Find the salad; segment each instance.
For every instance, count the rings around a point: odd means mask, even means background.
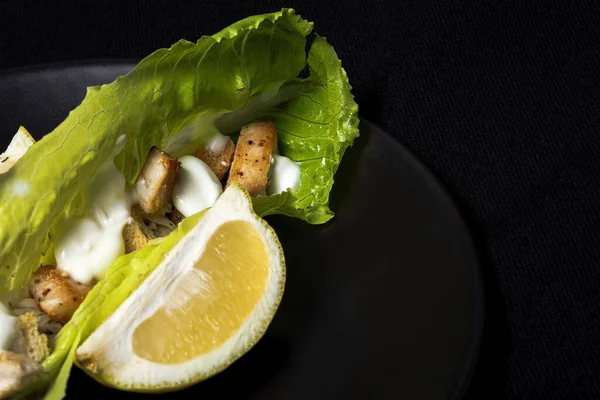
[[[285,261],[279,240],[263,217],[278,213],[314,224],[324,224],[334,216],[328,205],[334,176],[346,149],[358,136],[357,107],[345,72],[333,47],[322,37],[312,33],[313,25],[288,8],[277,12],[249,17],[194,43],[182,40],[143,59],[131,72],[106,85],[89,88],[83,102],[56,128],[37,142],[21,127],[0,160],[0,397],[36,396],[51,399],[63,398],[73,363],[99,382],[122,390],[150,392],[176,391],[219,373],[249,350],[263,336],[281,300],[285,283]]]

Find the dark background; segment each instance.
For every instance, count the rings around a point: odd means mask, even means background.
[[[43,63],[94,58],[140,58],[159,47],[166,47],[181,38],[194,40],[251,14],[275,11],[286,5],[316,23],[316,30],[335,46],[350,77],[362,116],[384,127],[431,168],[457,202],[476,241],[481,260],[486,292],[486,322],[481,355],[467,399],[592,399],[600,397],[600,1],[372,1],[368,2],[190,1],[62,1],[0,0],[0,69]]]

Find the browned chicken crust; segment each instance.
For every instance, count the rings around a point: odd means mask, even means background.
[[[63,324],[68,322],[91,288],[87,285],[75,281],[62,275],[54,266],[47,265],[39,268],[32,277],[29,288],[30,295],[37,301],[41,310],[53,320],[63,323]]]
[[[205,146],[200,147],[193,155],[200,159],[210,167],[210,168],[215,174],[219,180],[222,180],[230,170],[235,150],[235,145],[233,141],[230,137],[227,137],[227,143],[222,151],[216,152]]]
[[[265,195],[266,191],[271,156],[276,140],[276,128],[272,122],[256,122],[242,128],[237,144],[227,184],[227,186],[234,182],[238,182],[243,185],[251,196]]]
[[[150,150],[147,160],[141,171],[136,183],[136,192],[141,209],[148,214],[152,214],[165,208],[172,195],[173,188],[180,165],[177,159],[162,151],[155,147]]]

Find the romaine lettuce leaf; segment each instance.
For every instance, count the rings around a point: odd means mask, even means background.
[[[34,145],[7,173],[0,175],[0,294],[25,285],[36,268],[51,258],[54,236],[66,219],[82,216],[87,208],[89,188],[95,174],[104,163],[113,159],[129,184],[133,184],[150,148],[155,145],[176,156],[191,153],[204,140],[218,130],[232,135],[241,125],[260,119],[273,120],[277,126],[280,153],[299,163],[301,170],[300,188],[279,195],[258,197],[254,201],[255,211],[262,216],[278,213],[300,218],[310,223],[324,223],[333,216],[327,204],[334,176],[345,150],[358,135],[357,106],[353,99],[347,77],[334,50],[323,38],[316,36],[308,54],[305,49],[313,24],[301,18],[290,8],[278,12],[250,17],[229,26],[215,35],[202,37],[195,43],[182,40],[167,49],[160,49],[143,60],[129,73],[106,85],[89,88],[83,101],[56,129]],[[111,268],[111,273],[95,287],[70,323],[64,329],[51,356],[44,364],[50,380],[59,375],[50,392],[62,396],[72,358],[64,359],[102,314],[89,310],[112,310],[128,295],[115,276],[124,281],[141,279],[133,258],[145,265],[141,257],[154,257],[154,245],[132,255],[121,258]],[[298,77],[307,64],[311,75],[304,80]]]
[[[301,218],[311,223],[323,223],[333,216],[327,205],[334,174],[346,148],[358,135],[357,106],[352,97],[346,75],[334,50],[324,39],[317,36],[307,57],[305,50],[307,35],[311,32],[313,24],[300,18],[291,8],[278,12],[246,18],[212,36],[203,37],[196,43],[181,40],[168,49],[160,49],[143,60],[128,74],[107,85],[89,88],[85,99],[56,129],[34,145],[9,172],[0,176],[0,285],[2,292],[23,286],[51,248],[53,234],[65,219],[82,215],[87,205],[87,193],[93,176],[103,163],[112,157],[131,185],[134,181],[151,146],[156,145],[177,156],[191,152],[206,137],[216,131],[215,121],[245,123],[262,118],[273,119],[278,129],[281,153],[300,163],[302,181],[297,191],[255,199],[255,207],[260,216],[279,213]],[[308,79],[296,78],[308,62],[311,73]]]
[[[49,371],[46,382],[51,384],[45,396],[46,400],[54,400],[61,399],[64,395],[68,379],[73,364],[75,349],[122,304],[129,296],[161,262],[164,257],[202,218],[206,211],[202,211],[183,220],[176,230],[159,242],[150,244],[136,252],[120,257],[110,268],[105,278],[95,285],[70,320],[58,334],[54,351],[43,363],[45,370]]]
[[[56,129],[31,147],[10,171],[0,176],[0,286],[4,291],[23,286],[50,246],[56,229],[66,218],[82,216],[87,205],[87,194],[92,178],[103,163],[113,157],[129,183],[133,183],[151,147],[156,145],[177,156],[193,151],[205,137],[216,132],[213,121],[221,116],[273,96],[272,90],[295,78],[306,65],[305,43],[313,25],[295,14],[293,10],[285,9],[279,12],[246,18],[212,36],[203,37],[196,43],[181,40],[168,49],[160,49],[143,60],[128,74],[107,85],[89,88],[83,101]]]
[[[280,153],[299,163],[301,172],[301,183],[297,191],[290,190],[277,195],[255,197],[253,204],[258,215],[282,214],[300,218],[310,223],[317,224],[327,222],[333,215],[329,208],[329,196],[334,180],[334,175],[348,146],[352,144],[358,135],[358,107],[353,98],[347,76],[332,46],[327,43],[325,39],[317,35],[308,54],[308,65],[311,75],[304,81],[312,85],[292,100],[266,111],[262,117],[273,121],[277,128]]]

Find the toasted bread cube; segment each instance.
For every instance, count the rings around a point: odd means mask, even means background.
[[[123,234],[125,249],[125,255],[136,251],[142,248],[147,244],[149,240],[147,236],[145,235],[140,222],[134,219],[130,223],[126,224],[123,229]]]
[[[36,362],[41,363],[49,355],[48,338],[45,334],[39,332],[38,327],[38,320],[34,312],[29,312],[19,316],[17,320],[18,322],[19,334],[10,349],[18,353],[24,354]]]
[[[270,162],[271,156],[276,140],[276,130],[274,124],[270,122],[256,122],[242,128],[237,144],[227,184],[227,186],[234,182],[238,182],[243,185],[252,197],[265,194],[268,181],[268,174],[271,163]]]
[[[155,238],[155,236],[151,230],[145,225],[142,213],[139,207],[134,207],[132,211],[132,221],[126,225],[123,230],[123,235],[125,247],[125,253],[128,254],[142,248],[151,240]]]
[[[177,175],[180,166],[177,158],[171,156],[155,147],[153,147],[150,151],[136,183],[136,191],[140,207],[146,214],[152,214],[165,208],[172,195],[173,188]]]

